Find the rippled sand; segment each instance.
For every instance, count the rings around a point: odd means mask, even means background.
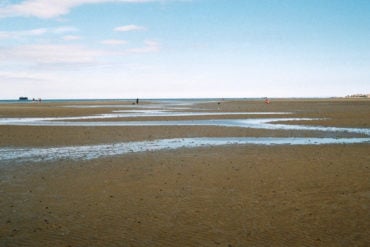
[[[257,146],[253,145],[237,145],[142,152],[83,161],[66,160],[0,165],[0,246],[369,246],[370,215],[369,144],[363,144]],[[289,130],[263,130],[217,127],[159,127],[64,127],[42,126],[0,126],[0,147],[26,148],[74,145],[99,144],[115,142],[151,140],[172,137],[215,137],[239,136],[250,137],[322,137],[322,132]],[[294,117],[326,118],[303,124],[351,128],[370,128],[370,101],[311,100],[307,101],[278,101],[268,105],[258,102],[222,102],[221,106],[216,103],[190,107],[219,111],[269,111],[292,112]],[[71,108],[52,104],[48,105],[0,106],[0,117],[32,117],[82,116],[107,113],[117,109],[111,106],[102,108]],[[347,132],[342,137],[361,137]]]

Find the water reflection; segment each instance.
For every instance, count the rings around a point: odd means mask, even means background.
[[[302,121],[318,120],[313,118],[292,118],[276,117],[272,118],[273,115],[288,115],[292,113],[288,112],[204,112],[199,111],[185,112],[177,110],[176,111],[165,109],[147,109],[139,108],[135,109],[117,110],[111,113],[91,116],[32,118],[0,118],[0,125],[45,126],[150,126],[210,126],[275,130],[319,131],[332,134],[324,136],[330,136],[339,137],[338,132],[345,133],[359,134],[370,136],[370,129],[366,128],[347,128],[300,125],[293,124],[296,121]],[[313,145],[336,144],[370,143],[370,138],[299,138],[289,137],[283,138],[261,137],[254,138],[250,137],[226,137],[222,138],[206,138],[164,139],[152,141],[130,142],[121,143],[66,147],[34,148],[0,148],[0,164],[11,164],[19,162],[36,162],[68,159],[75,160],[84,159],[88,160],[107,156],[120,155],[133,152],[158,151],[158,150],[184,148],[193,148],[205,146],[238,145]],[[156,121],[152,120],[140,121],[127,121],[122,118],[151,117],[181,117],[185,116],[214,116],[219,119],[203,120],[198,119],[192,120],[164,120]],[[272,115],[267,118],[252,118],[242,119],[240,118],[247,115]],[[233,116],[238,119],[222,119],[222,116]],[[286,124],[276,123],[283,121],[290,121],[292,124]]]
[[[228,145],[314,145],[339,144],[370,143],[370,138],[282,138],[262,138],[240,137],[232,138],[187,138],[163,139],[151,141],[130,142],[111,144],[92,145],[82,146],[59,147],[47,148],[0,148],[0,158],[1,164],[10,164],[28,162],[40,162],[62,160],[89,160],[102,157],[120,155],[139,152],[167,150],[182,148],[191,148]]]
[[[311,131],[334,132],[344,132],[358,134],[370,135],[370,129],[366,128],[348,128],[334,127],[315,126],[286,124],[278,124],[274,122],[287,121],[302,121],[319,120],[314,118],[263,118],[241,119],[223,119],[201,120],[168,120],[154,121],[150,120],[144,121],[76,121],[79,120],[86,120],[100,118],[98,119],[112,118],[116,118],[120,115],[108,114],[97,116],[72,117],[46,118],[0,118],[0,125],[16,125],[39,126],[82,126],[86,127],[93,126],[159,126],[210,126],[229,127],[248,128],[274,130],[294,130]],[[235,114],[239,115],[239,113],[235,113]],[[233,115],[234,113],[229,113]]]
[[[70,125],[77,126],[73,124],[79,123],[78,120],[91,120],[123,118],[148,117],[168,117],[207,116],[226,116],[249,115],[284,115],[293,114],[290,112],[177,112],[166,110],[117,110],[112,113],[87,116],[59,117],[53,117],[35,118],[31,117],[25,118],[0,118],[0,125],[49,125],[58,126],[58,122],[64,121],[62,126]],[[90,122],[89,124],[92,126],[101,126],[105,124],[101,122]],[[65,121],[75,121],[70,123]],[[53,120],[56,123],[52,123]],[[84,125],[88,123],[82,123]]]

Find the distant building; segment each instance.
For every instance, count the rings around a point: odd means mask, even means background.
[[[370,98],[370,94],[354,94],[352,95],[348,95],[344,98]]]

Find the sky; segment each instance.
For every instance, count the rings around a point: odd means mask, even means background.
[[[0,99],[16,99],[21,96],[49,99],[94,98],[157,98],[272,97],[328,97],[370,92],[370,0],[125,0],[0,0]]]

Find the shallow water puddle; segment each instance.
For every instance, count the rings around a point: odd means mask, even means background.
[[[85,121],[67,121],[70,120],[86,120],[98,118],[102,119],[107,118],[117,118],[121,116],[108,113],[103,115],[95,116],[74,117],[42,118],[0,118],[0,125],[14,125],[37,126],[67,126],[84,127],[95,126],[93,127],[102,126],[179,126],[208,126],[231,127],[248,128],[274,130],[294,130],[311,131],[334,132],[344,132],[358,134],[362,134],[370,136],[370,129],[366,128],[347,128],[335,127],[313,126],[286,124],[277,124],[273,122],[288,121],[302,121],[319,120],[314,118],[264,118],[242,119],[224,119],[202,120],[171,120],[153,121],[149,120],[145,121]]]
[[[58,123],[52,124],[51,121],[66,121],[70,120],[74,121],[81,120],[105,119],[120,118],[149,117],[170,117],[193,116],[219,116],[242,115],[284,115],[293,114],[290,112],[176,112],[165,110],[117,110],[112,113],[87,116],[63,117],[59,117],[31,118],[33,117],[25,118],[0,118],[0,125],[51,125],[58,126]],[[95,124],[100,127],[103,123],[99,122],[92,122],[90,123],[93,127]],[[71,124],[75,124],[80,122],[74,122],[70,123],[66,122],[63,122],[63,126],[67,126]]]
[[[0,164],[20,163],[29,162],[37,162],[63,160],[89,160],[103,157],[119,155],[130,153],[165,150],[169,150],[181,148],[191,148],[215,146],[230,145],[311,145],[339,144],[370,143],[370,138],[282,138],[256,138],[246,137],[242,138],[234,137],[226,138],[186,138],[164,139],[150,141],[130,142],[110,144],[62,147],[44,148],[0,148]]]
[[[220,116],[241,115],[285,115],[292,114],[292,112],[175,112],[167,110],[116,110],[115,113],[124,113],[126,114],[121,114],[121,117],[158,117],[156,116],[163,117],[170,117],[175,116],[173,117],[184,116]]]

